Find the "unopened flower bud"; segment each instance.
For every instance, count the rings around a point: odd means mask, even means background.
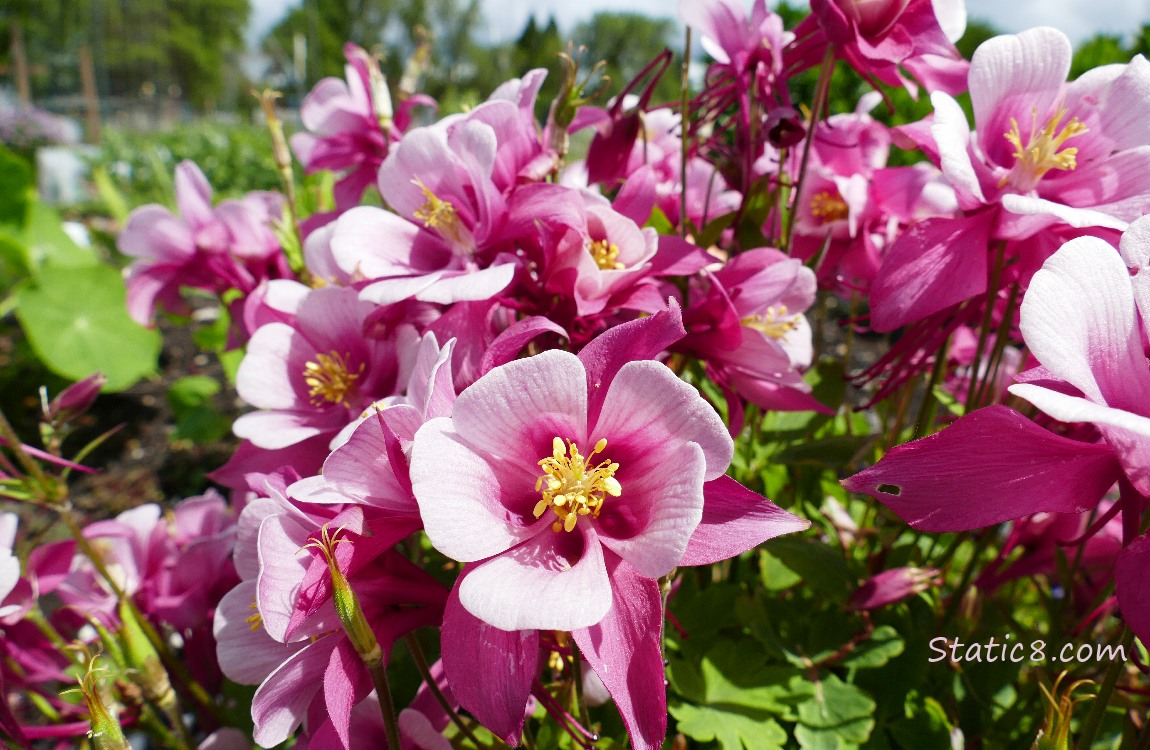
[[[383,656],[382,650],[355,594],[338,564],[335,553],[336,544],[351,542],[347,538],[335,539],[325,524],[321,532],[321,538],[308,545],[318,548],[323,555],[328,565],[332,581],[333,603],[337,614],[352,645],[366,665],[371,666],[381,664]]]
[[[59,393],[48,406],[45,416],[53,422],[68,422],[85,413],[91,406],[108,380],[102,372],[97,372],[92,375],[69,386]]]
[[[851,597],[847,607],[854,610],[873,610],[906,599],[941,583],[938,570],[912,567],[904,567],[881,572],[864,583]]]

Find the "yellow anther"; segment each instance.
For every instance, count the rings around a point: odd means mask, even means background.
[[[249,623],[251,631],[259,630],[262,626],[262,615],[258,610],[258,606],[257,602],[253,600],[249,607],[255,612],[246,618],[245,617],[245,622]]]
[[[538,461],[544,472],[537,480],[535,489],[542,492],[542,498],[536,505],[533,512],[534,518],[541,518],[549,507],[559,519],[552,524],[552,530],[556,532],[563,530],[569,532],[574,529],[580,516],[598,517],[606,496],[617,497],[621,495],[621,485],[614,476],[620,465],[607,459],[593,467],[590,460],[606,448],[607,442],[604,438],[597,441],[592,452],[586,457],[581,455],[574,441],[554,437],[552,455]]]
[[[625,268],[624,264],[618,261],[619,249],[617,245],[605,239],[591,242],[588,249],[591,255],[600,269],[605,270],[620,270]]]
[[[348,405],[348,395],[355,389],[355,382],[362,374],[366,366],[363,362],[355,372],[351,372],[345,355],[333,351],[327,354],[317,354],[315,360],[306,362],[303,374],[305,383],[309,388],[309,399],[314,406],[322,406],[326,403]]]
[[[414,218],[423,222],[425,227],[434,229],[444,238],[457,243],[462,241],[462,232],[458,215],[453,204],[438,197],[417,177],[411,181],[422,191],[426,201],[413,214]]]
[[[757,330],[771,338],[778,340],[783,338],[791,331],[798,327],[800,318],[798,314],[790,315],[785,305],[770,306],[765,313],[747,316],[741,320],[742,325]]]
[[[1028,138],[1024,145],[1019,124],[1015,118],[1011,118],[1011,129],[1003,135],[1014,148],[1012,155],[1016,160],[1014,168],[1000,183],[1010,182],[1021,189],[1030,191],[1050,169],[1073,170],[1077,167],[1076,157],[1078,152],[1077,147],[1063,147],[1067,140],[1087,132],[1087,128],[1075,116],[1060,128],[1060,123],[1068,113],[1065,108],[1059,108],[1046,122],[1041,129],[1037,129],[1037,110],[1032,110],[1032,121]]]
[[[810,201],[810,209],[812,216],[821,223],[828,223],[847,219],[849,215],[849,208],[837,191],[826,190],[815,194]]]

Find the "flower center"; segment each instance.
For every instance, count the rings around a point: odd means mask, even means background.
[[[355,384],[364,371],[366,365],[362,362],[355,372],[350,372],[346,356],[333,351],[327,354],[317,354],[315,360],[306,362],[303,374],[305,383],[309,388],[308,396],[313,406],[322,406],[326,403],[348,405],[348,394],[354,390]]]
[[[619,249],[617,245],[605,239],[591,242],[588,249],[591,255],[600,269],[605,270],[620,270],[625,268],[624,264],[618,261]]]
[[[823,191],[814,195],[810,202],[810,210],[813,217],[823,224],[847,219],[849,215],[849,208],[836,191]]]
[[[614,477],[620,464],[605,460],[593,467],[590,462],[593,457],[605,449],[607,441],[601,438],[588,456],[583,457],[573,441],[554,437],[553,442],[553,453],[538,462],[545,473],[537,479],[535,489],[542,492],[542,498],[534,507],[534,517],[539,518],[550,508],[559,519],[551,526],[554,533],[562,529],[568,532],[573,531],[580,516],[598,517],[606,496],[619,497],[621,493],[621,485]]]
[[[411,181],[420,188],[426,200],[424,204],[414,211],[413,216],[424,223],[424,227],[434,229],[444,238],[456,243],[462,242],[462,235],[459,217],[452,203],[442,200],[431,191],[418,177]]]
[[[798,327],[799,314],[790,315],[785,305],[769,306],[765,313],[747,316],[741,320],[742,325],[759,331],[769,337],[776,340],[784,338],[791,331]]]
[[[1009,181],[1020,189],[1031,190],[1050,169],[1073,170],[1077,167],[1076,156],[1078,151],[1076,147],[1063,147],[1067,140],[1087,132],[1087,128],[1074,116],[1060,129],[1059,124],[1067,114],[1066,108],[1060,108],[1046,122],[1041,129],[1037,128],[1037,110],[1032,110],[1032,122],[1027,140],[1023,143],[1020,127],[1016,119],[1011,118],[1011,129],[1003,135],[1014,147],[1013,155],[1016,160],[1014,168],[1003,180],[1001,185]]]

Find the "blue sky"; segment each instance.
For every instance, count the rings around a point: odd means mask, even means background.
[[[1004,31],[1015,32],[1034,26],[1047,25],[1062,29],[1075,43],[1100,32],[1128,35],[1150,20],[1150,0],[966,0],[969,16],[987,20]],[[568,31],[577,23],[602,10],[622,10],[639,12],[654,16],[674,16],[677,0],[483,0],[486,20],[485,34],[493,41],[516,37],[532,12],[540,21],[555,16],[562,30]],[[300,4],[300,0],[253,0],[253,25],[248,34],[249,39],[257,39],[281,17],[289,7]]]

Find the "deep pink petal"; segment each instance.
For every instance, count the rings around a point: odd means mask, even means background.
[[[442,652],[443,666],[455,698],[486,727],[513,747],[519,744],[527,701],[538,666],[539,642],[537,630],[506,631],[494,627],[475,617],[462,606],[459,599],[459,581],[450,594],[445,610],[442,631]],[[460,580],[466,580],[467,572]]]
[[[1128,625],[1139,639],[1146,643],[1150,637],[1150,586],[1146,586],[1146,575],[1150,567],[1150,539],[1145,534],[1137,538],[1119,553],[1115,567],[1115,589],[1122,614]]]
[[[890,331],[939,311],[985,291],[987,282],[988,244],[992,213],[985,211],[958,219],[940,218],[927,219],[912,226],[901,234],[889,251],[872,288],[871,307],[871,326],[876,331]]]
[[[583,531],[580,523],[573,532],[544,530],[512,549],[475,566],[460,586],[460,601],[472,614],[490,624],[505,630],[539,629],[568,630],[589,626],[601,620],[611,605],[611,586],[607,576],[601,544],[593,532]]]
[[[1012,394],[1028,401],[1053,418],[1063,422],[1074,423],[1088,422],[1097,425],[1107,442],[1117,455],[1132,483],[1144,494],[1150,494],[1150,418],[1131,412],[1095,403],[1089,400],[1032,384],[1016,384],[1009,389]]]
[[[665,737],[667,720],[665,678],[661,649],[663,614],[661,593],[657,581],[639,575],[622,560],[612,560],[610,574],[613,590],[611,610],[597,625],[585,629],[575,630],[572,634],[582,653],[614,699],[636,750],[654,750],[661,747]]]
[[[733,557],[775,537],[808,529],[811,523],[780,508],[766,498],[746,488],[729,476],[723,476],[704,485],[704,504],[702,520],[691,538],[684,556],[679,564],[683,566],[706,565]]]
[[[485,374],[495,367],[505,364],[513,360],[519,352],[528,342],[545,333],[554,333],[565,339],[569,337],[562,327],[544,316],[530,316],[514,323],[502,332],[489,346],[480,364],[480,375]]]
[[[1110,446],[1075,441],[1049,433],[1006,406],[992,406],[971,413],[937,434],[891,449],[878,464],[842,482],[848,490],[874,496],[917,529],[932,532],[976,529],[1039,512],[1086,512],[1115,483],[1121,470]]]
[[[370,677],[362,661],[347,638],[340,638],[339,645],[332,653],[323,677],[325,705],[328,719],[332,723],[334,730],[343,750],[349,750],[351,741],[350,732],[351,712],[355,705],[364,698],[371,688]]]
[[[597,420],[611,382],[621,367],[631,361],[653,359],[686,335],[679,304],[674,299],[670,299],[666,310],[644,318],[615,326],[600,334],[579,352],[579,359],[586,370],[588,400],[587,405],[587,424],[594,424]]]

